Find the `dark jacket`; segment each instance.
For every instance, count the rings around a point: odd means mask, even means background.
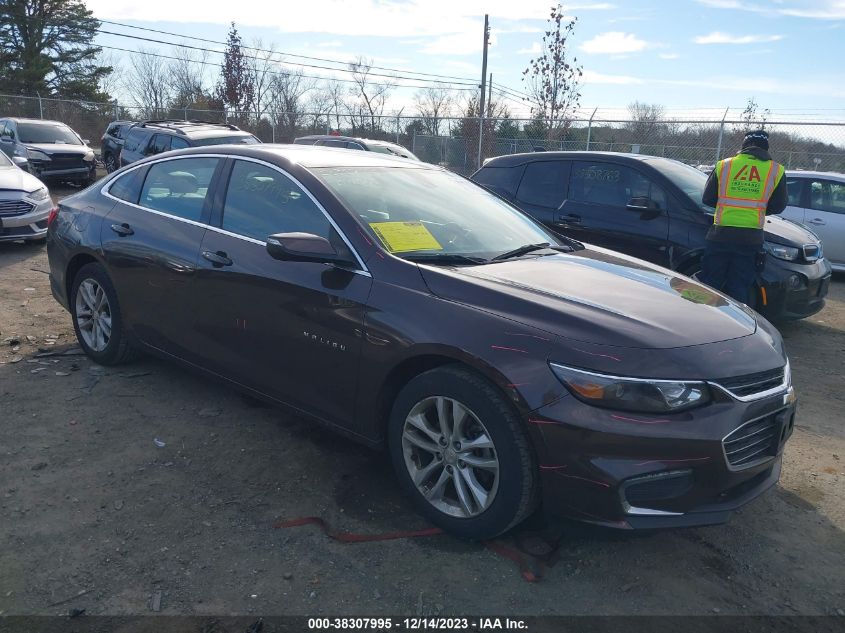
[[[709,229],[706,238],[708,240],[738,244],[762,244],[764,238],[762,230],[754,228],[719,226],[714,225]],[[781,213],[787,205],[788,199],[786,176],[784,175],[775,188],[767,206],[766,215],[772,215]],[[717,169],[714,168],[707,181],[701,201],[706,205],[715,207],[717,203],[719,186]],[[741,150],[740,154],[747,154],[760,160],[771,161],[772,158],[768,151],[755,147],[751,147]]]

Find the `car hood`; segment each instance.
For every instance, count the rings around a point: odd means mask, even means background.
[[[84,145],[80,145],[57,143],[56,144],[50,143],[41,144],[35,143],[27,143],[24,145],[28,148],[40,151],[50,155],[57,153],[76,153],[83,155],[93,151],[90,147]]]
[[[9,190],[31,192],[36,190],[44,185],[39,179],[17,167],[5,167],[0,169],[0,190]]]
[[[817,237],[806,228],[788,220],[775,216],[767,217],[764,229],[765,233],[765,238],[770,241],[791,246],[799,247],[805,244],[814,244],[819,241]]]
[[[650,349],[685,347],[735,339],[753,334],[757,328],[757,321],[750,310],[689,278],[651,264],[604,249],[591,247],[574,253],[524,258],[486,265],[465,267],[440,267],[420,265],[423,277],[432,292],[439,297],[473,306],[572,340],[622,347]]]

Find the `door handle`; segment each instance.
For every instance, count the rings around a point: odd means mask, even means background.
[[[825,225],[826,223],[825,221],[819,218],[814,218],[816,219],[808,220],[808,223],[816,225]]]
[[[214,252],[208,251],[202,251],[202,257],[212,263],[216,267],[229,266],[233,264],[233,260],[229,258],[225,252],[221,251]]]
[[[569,224],[577,224],[581,222],[581,216],[576,214],[567,214],[569,215],[561,216],[559,223],[564,225]]]
[[[121,237],[126,236],[133,235],[134,231],[128,223],[124,223],[120,224],[114,223],[116,224],[111,224],[111,229]]]

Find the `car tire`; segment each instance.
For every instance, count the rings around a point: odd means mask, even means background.
[[[392,463],[402,489],[412,500],[420,513],[443,530],[461,537],[473,539],[489,539],[509,530],[528,517],[538,504],[538,482],[536,461],[525,429],[517,414],[495,385],[473,372],[458,366],[445,366],[425,372],[411,380],[396,397],[390,416],[388,430],[388,445]]]
[[[91,359],[102,365],[116,365],[130,360],[134,355],[123,324],[122,315],[114,286],[104,268],[100,264],[92,263],[84,266],[79,270],[73,282],[70,295],[70,311],[75,332],[80,346]]]
[[[111,173],[117,170],[118,166],[116,158],[113,153],[107,152],[103,158],[103,163],[107,173]]]

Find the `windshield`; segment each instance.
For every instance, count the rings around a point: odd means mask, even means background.
[[[244,144],[246,145],[259,144],[260,142],[257,138],[251,135],[243,135],[239,136],[233,135],[232,136],[204,138],[200,139],[196,139],[192,142],[194,146],[204,146],[228,144]]]
[[[370,150],[375,152],[398,156],[405,158],[409,158],[418,160],[416,156],[401,146],[386,144],[379,144],[369,143]]]
[[[450,172],[432,169],[368,167],[326,167],[313,170],[362,222],[372,236],[388,250],[401,257],[418,257],[424,255],[445,258],[467,257],[487,260],[525,245],[546,243],[560,247],[561,241],[538,224],[479,186]]]
[[[704,205],[702,201],[705,185],[708,179],[707,175],[695,168],[680,162],[671,160],[659,160],[651,164],[656,167],[662,172],[685,193],[689,196],[696,205],[707,211],[712,211],[712,207]]]
[[[82,141],[77,136],[70,128],[62,124],[42,124],[18,123],[18,134],[21,143],[28,144],[61,144],[82,145]]]
[[[0,168],[6,168],[14,166],[10,159],[6,155],[6,154],[0,151]]]

